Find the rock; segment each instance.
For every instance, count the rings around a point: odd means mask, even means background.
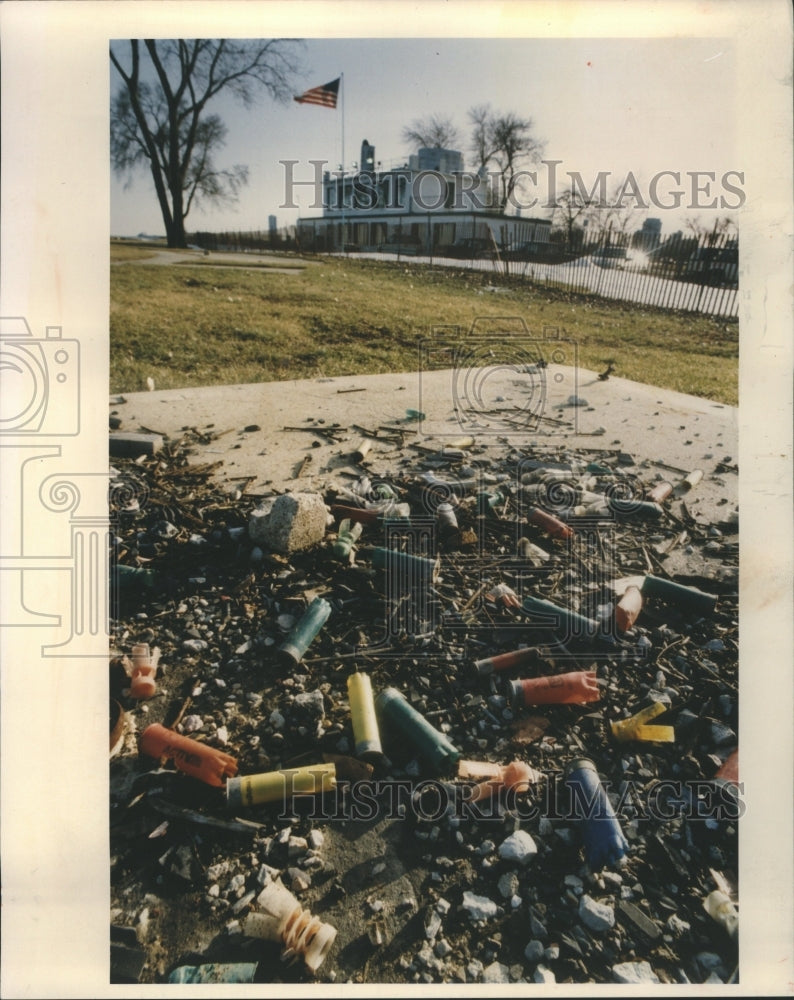
[[[548,937],[548,932],[546,927],[537,914],[532,908],[530,908],[529,915],[529,928],[534,937],[542,939]]]
[[[498,907],[496,903],[489,898],[477,895],[469,891],[464,891],[462,906],[468,913],[471,920],[475,921],[492,919],[498,914]]]
[[[498,889],[503,898],[508,899],[514,896],[518,890],[519,882],[518,877],[513,873],[505,873],[500,876],[497,885]]]
[[[298,868],[292,867],[287,869],[286,877],[286,881],[293,893],[300,893],[306,891],[311,885],[311,878],[306,872]]]
[[[539,964],[533,972],[533,982],[540,984],[551,984],[556,983],[556,978],[553,972],[544,965]]]
[[[482,962],[477,959],[472,959],[468,964],[466,968],[466,973],[468,980],[473,982],[479,980],[484,970]]]
[[[311,692],[304,692],[296,695],[293,705],[298,714],[312,721],[318,721],[323,719],[325,714],[324,698],[321,691],[316,690]]]
[[[727,973],[721,957],[714,952],[701,951],[694,957],[703,973],[715,973],[723,976]]]
[[[288,856],[291,858],[299,857],[307,853],[308,849],[308,843],[305,838],[296,836],[290,836],[288,842]]]
[[[628,920],[639,930],[651,940],[654,941],[661,936],[661,930],[658,925],[645,914],[641,909],[629,902],[622,900],[618,904],[618,910],[620,915]]]
[[[437,956],[442,959],[448,956],[452,951],[452,946],[443,938],[436,943],[434,950]]]
[[[612,974],[616,983],[625,984],[659,984],[660,980],[653,971],[649,963],[645,961],[638,962],[627,962],[616,965],[612,967]]]
[[[501,962],[494,961],[484,969],[482,976],[482,983],[505,983],[510,982],[509,968]]]
[[[187,639],[182,642],[182,649],[191,653],[199,653],[204,651],[208,648],[208,644],[205,640],[197,639]]]
[[[595,901],[588,895],[581,896],[578,912],[580,918],[585,925],[595,932],[605,932],[615,925],[615,915],[613,907]]]
[[[675,913],[668,918],[666,925],[667,929],[671,932],[676,939],[682,936],[690,930],[690,924],[682,919]]]
[[[527,961],[533,963],[538,962],[544,953],[544,946],[542,942],[536,939],[532,939],[527,945],[524,952],[525,957]]]
[[[431,909],[426,916],[424,924],[425,935],[429,940],[433,940],[441,929],[442,923],[441,917],[435,909]]]
[[[308,842],[312,849],[318,849],[322,847],[325,841],[324,833],[317,829],[312,829],[308,835]]]
[[[181,725],[183,733],[188,733],[196,732],[202,729],[204,724],[201,716],[193,714],[185,717],[182,721]]]
[[[537,854],[537,846],[527,831],[519,830],[508,837],[500,846],[498,852],[500,857],[503,861],[514,862],[524,865],[528,864]]]
[[[287,493],[275,499],[266,501],[252,512],[249,521],[249,535],[252,542],[266,546],[275,551],[286,554],[307,549],[322,541],[326,532],[327,511],[322,495],[314,493]]]

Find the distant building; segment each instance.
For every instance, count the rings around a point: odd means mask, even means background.
[[[632,243],[635,248],[647,253],[655,249],[660,246],[661,239],[662,221],[657,218],[646,218],[641,228],[634,235]]]
[[[494,203],[486,180],[463,171],[463,157],[459,151],[439,148],[420,148],[403,167],[380,171],[375,160],[375,148],[365,140],[362,144],[359,170],[350,175],[326,172],[323,178],[323,209],[321,217],[299,219],[297,225],[298,240],[303,249],[323,252],[343,250],[397,252],[424,255],[472,257],[521,247],[526,250],[536,245],[541,248],[549,244],[550,220],[505,214]]]

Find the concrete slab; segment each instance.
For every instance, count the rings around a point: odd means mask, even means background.
[[[221,435],[194,454],[195,462],[223,461],[216,476],[231,489],[244,487],[247,496],[265,496],[293,489],[320,490],[333,483],[348,483],[354,474],[384,475],[405,468],[405,463],[468,435],[476,439],[472,454],[500,455],[515,447],[531,457],[567,448],[605,454],[626,453],[645,466],[643,478],[651,481],[657,472],[675,484],[692,469],[703,469],[703,481],[688,497],[693,513],[706,519],[724,519],[738,501],[738,476],[716,472],[720,463],[737,464],[738,408],[610,376],[602,382],[595,372],[554,364],[541,371],[505,365],[459,371],[452,370],[314,379],[124,394],[125,403],[111,403],[111,412],[121,417],[123,431],[149,430],[174,439],[190,427]],[[365,431],[379,433],[365,459],[357,463],[353,454]],[[423,419],[411,419],[408,411],[421,411]]]

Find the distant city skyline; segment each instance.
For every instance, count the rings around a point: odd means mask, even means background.
[[[450,118],[468,140],[467,111],[486,102],[496,111],[510,111],[533,120],[535,136],[544,141],[544,164],[538,164],[538,207],[523,214],[550,215],[544,205],[550,178],[559,188],[573,172],[590,191],[601,173],[608,173],[610,189],[630,171],[649,209],[638,214],[637,229],[647,215],[661,218],[663,236],[683,227],[686,216],[700,216],[704,225],[740,207],[742,164],[736,160],[736,61],[731,40],[686,37],[613,39],[388,38],[308,39],[303,54],[304,72],[295,82],[295,94],[343,76],[337,109],[296,104],[279,105],[266,99],[247,111],[224,96],[213,107],[229,126],[228,143],[218,154],[218,163],[245,163],[249,169],[249,181],[235,206],[207,206],[188,215],[188,230],[265,230],[274,214],[279,227],[294,224],[299,216],[320,215],[310,185],[296,186],[293,199],[284,197],[287,173],[282,161],[295,160],[294,179],[312,179],[312,160],[324,160],[329,170],[354,171],[364,138],[375,146],[375,161],[385,168],[406,162],[415,149],[401,139],[402,128],[431,113]],[[162,234],[163,227],[151,179],[140,170],[129,184],[111,175],[111,235]],[[655,179],[659,205],[654,205],[648,192]],[[119,81],[111,69],[111,96]]]

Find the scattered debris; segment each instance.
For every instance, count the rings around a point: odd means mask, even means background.
[[[187,456],[213,440],[213,429],[188,428],[150,453],[132,448],[115,463],[111,484],[111,903],[112,981],[158,983],[185,981],[480,983],[726,983],[737,965],[738,711],[737,523],[726,518],[717,528],[688,514],[668,482],[616,448],[576,450],[451,438],[443,448],[405,445],[419,412],[377,429],[313,425],[297,428],[336,444],[347,465],[331,470],[323,492],[264,497],[225,490],[212,479],[219,463],[189,464]],[[399,449],[391,476],[367,474],[367,442]],[[630,499],[659,506],[652,516],[628,516]],[[538,687],[566,698],[536,697]],[[253,979],[178,978],[251,975]]]

